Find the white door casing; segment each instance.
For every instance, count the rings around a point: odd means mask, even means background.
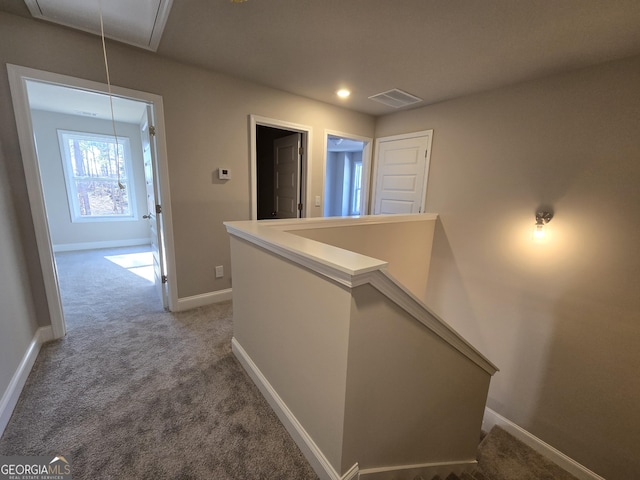
[[[168,292],[165,273],[166,274],[163,244],[161,233],[163,229],[163,215],[157,211],[158,206],[162,208],[158,200],[160,196],[160,190],[158,182],[158,170],[155,140],[155,135],[150,132],[150,121],[153,117],[150,104],[147,108],[140,125],[143,155],[147,203],[147,215],[150,229],[150,242],[153,260],[154,282],[164,308],[168,308]]]
[[[300,213],[300,217],[307,217],[311,216],[311,200],[312,192],[308,184],[308,172],[312,171],[312,160],[311,149],[308,147],[313,144],[312,137],[312,128],[309,126],[256,115],[250,114],[248,118],[249,122],[250,158],[250,174],[251,192],[250,219],[257,219],[257,149],[256,145],[257,141],[256,128],[258,125],[287,130],[300,133],[303,152],[300,158],[300,194],[303,205],[303,209]]]
[[[428,178],[431,144],[433,130],[407,134],[377,138],[376,143],[375,185],[373,191],[373,214],[399,214],[424,213]]]
[[[274,140],[274,203],[275,209],[273,217],[278,219],[291,218],[298,218],[299,214],[298,205],[300,202],[300,156],[299,152],[300,146],[300,134],[296,133],[291,135]]]
[[[108,94],[108,86],[102,83],[10,64],[7,64],[8,75],[26,182],[44,285],[48,310],[50,315],[53,338],[61,338],[66,334],[66,330],[47,216],[38,158],[32,130],[31,113],[26,82],[32,81],[76,88],[101,94]],[[167,153],[164,131],[164,118],[162,97],[155,94],[115,86],[111,86],[112,95],[152,104],[156,133],[157,159],[159,177],[157,179],[164,203],[163,210],[163,230],[164,254],[168,279],[168,309],[173,310],[178,305],[175,263],[168,170]]]

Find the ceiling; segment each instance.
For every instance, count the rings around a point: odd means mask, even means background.
[[[424,100],[408,108],[414,108],[473,93],[634,55],[640,54],[640,0],[261,0],[248,0],[241,4],[227,0],[183,0],[173,2],[156,54],[315,99],[373,115],[392,113],[399,110],[372,101],[368,97],[397,87]],[[31,17],[25,4],[17,0],[0,0],[0,10]],[[349,88],[353,94],[343,101],[334,94],[340,88]],[[128,1],[119,7],[129,18]],[[63,0],[84,3],[88,0]]]
[[[327,146],[326,150],[329,152],[360,152],[364,149],[365,142],[351,139],[337,136],[333,135],[328,135],[327,140]]]
[[[41,82],[28,80],[27,86],[29,105],[33,109],[106,120],[112,120],[110,99],[108,94],[89,91]],[[139,124],[146,111],[147,105],[146,103],[119,97],[114,95],[111,99],[113,103],[114,121],[121,122]]]

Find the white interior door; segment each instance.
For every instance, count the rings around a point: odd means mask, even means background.
[[[399,214],[420,213],[424,211],[428,173],[432,130],[413,134],[381,138],[377,140],[376,181],[373,194],[374,214]]]
[[[275,210],[272,217],[280,219],[299,217],[300,191],[300,150],[301,136],[298,132],[291,135],[274,140],[274,200]]]
[[[147,110],[140,124],[143,153],[146,188],[147,204],[148,211],[145,217],[148,218],[150,229],[150,241],[152,252],[155,284],[162,299],[164,309],[168,307],[168,292],[165,274],[165,265],[162,234],[163,230],[159,189],[157,173],[158,169],[154,134],[150,134],[150,128],[152,116],[151,106],[147,105]]]

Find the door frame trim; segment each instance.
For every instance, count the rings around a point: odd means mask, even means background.
[[[30,206],[49,313],[54,338],[61,338],[66,334],[66,330],[58,280],[47,216],[42,183],[36,147],[33,135],[33,129],[26,82],[30,80],[107,94],[109,90],[106,84],[69,76],[11,64],[7,64],[8,75]],[[153,109],[156,133],[158,172],[164,219],[165,257],[167,261],[165,265],[169,291],[168,306],[171,311],[177,304],[177,287],[168,167],[163,105],[162,97],[158,95],[116,86],[111,86],[113,95],[151,104]]]
[[[308,186],[312,155],[309,146],[312,145],[312,127],[306,125],[250,114],[249,119],[250,161],[250,196],[251,220],[257,220],[257,165],[256,126],[263,126],[287,130],[301,134],[301,144],[303,148],[303,153],[301,157],[301,199],[303,199],[303,217],[309,217],[311,214],[311,203],[310,190]]]
[[[370,137],[361,136],[329,129],[324,129],[324,136],[323,171],[323,184],[321,208],[324,217],[324,207],[326,199],[327,167],[327,159],[328,149],[327,151],[328,136],[336,136],[352,140],[361,141],[365,143],[362,154],[362,161],[363,165],[362,172],[362,211],[361,215],[368,215],[370,206],[369,195],[372,190],[371,185],[372,178],[371,173],[372,150],[374,139]]]
[[[419,137],[427,137],[427,146],[424,182],[421,199],[420,213],[425,213],[426,207],[426,201],[432,144],[433,134],[433,129],[427,130],[376,138],[375,141],[375,158],[373,174],[371,180],[371,214],[374,214],[373,210],[375,207],[376,187],[379,163],[380,143],[388,141],[392,141],[401,140]]]

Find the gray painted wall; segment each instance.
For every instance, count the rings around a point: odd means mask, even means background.
[[[117,135],[129,138],[133,170],[137,216],[134,220],[72,223],[65,183],[61,152],[58,139],[57,129],[112,135],[112,123],[108,121],[91,118],[34,110],[32,114],[32,122],[36,139],[51,237],[54,246],[105,241],[121,241],[141,239],[149,236],[149,221],[141,218],[146,212],[146,193],[140,131],[137,125],[118,122],[116,126]]]
[[[426,210],[441,214],[434,241],[427,300],[429,305],[502,369],[492,380],[488,406],[607,479],[632,478],[640,471],[640,410],[637,403],[640,396],[640,347],[640,56],[620,61],[379,118],[376,137],[434,128],[434,132]],[[549,226],[551,235],[546,244],[535,244],[530,237],[537,207],[549,204],[556,212]]]
[[[0,273],[0,341],[0,400],[3,395],[23,357],[38,328],[28,276],[25,267],[25,253],[19,232],[15,227],[17,220],[14,205],[11,198],[13,193],[8,181],[7,161],[0,143]]]

